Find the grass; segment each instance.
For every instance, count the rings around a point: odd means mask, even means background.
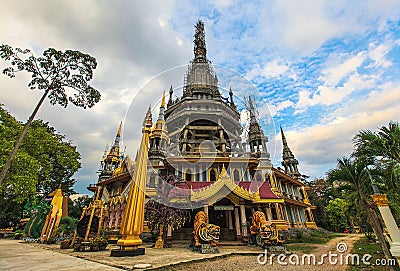
[[[361,260],[360,261],[360,265],[358,266],[352,266],[347,270],[354,271],[362,270],[366,271],[370,270],[377,271],[381,271],[388,270],[390,269],[386,266],[380,266],[375,264],[377,260],[380,261],[385,258],[380,245],[378,244],[374,241],[370,241],[365,237],[363,237],[357,241],[354,245],[352,252],[354,254],[358,254],[360,258],[361,259],[365,254],[369,254],[373,257],[368,261],[372,264],[370,265],[363,264]]]
[[[309,244],[297,244],[291,243],[293,244],[289,244],[285,245],[286,249],[290,251],[293,251],[305,253],[305,254],[310,253],[315,250],[318,246]]]
[[[324,244],[326,243],[332,239],[337,237],[344,236],[344,234],[336,233],[329,233],[317,231],[313,231],[308,234],[299,231],[295,237],[290,239],[285,242],[286,244],[297,243],[318,244]]]

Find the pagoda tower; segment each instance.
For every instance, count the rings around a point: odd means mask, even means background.
[[[114,143],[108,153],[103,159],[101,162],[101,166],[100,171],[98,182],[101,182],[108,179],[112,177],[112,174],[115,169],[119,167],[121,162],[120,151],[120,142],[122,125],[122,121],[121,121],[118,129]]]
[[[231,90],[231,102],[225,101],[222,97],[218,87],[218,79],[213,69],[211,62],[207,59],[205,37],[204,24],[202,21],[198,21],[195,27],[194,44],[194,59],[189,63],[187,72],[184,79],[183,96],[174,101],[172,96],[174,91],[171,86],[167,110],[165,112],[165,119],[167,123],[170,137],[170,143],[167,152],[174,155],[205,156],[230,157],[232,154],[244,156],[244,152],[241,142],[240,136],[242,132],[242,128],[240,122],[240,115],[233,101],[233,93]]]
[[[165,112],[165,91],[163,94],[158,118],[154,125],[150,136],[149,155],[149,159],[153,164],[157,164],[162,161],[166,156],[166,149],[169,142],[168,130],[164,116]]]
[[[248,100],[248,104],[250,116],[250,122],[248,134],[248,142],[250,146],[250,153],[251,157],[259,158],[264,157],[265,157],[269,158],[269,154],[268,154],[266,145],[267,139],[264,135],[263,131],[257,120],[256,115],[256,114],[253,102],[250,96],[249,96]]]
[[[283,146],[282,158],[283,160],[281,164],[285,169],[285,173],[286,173],[290,176],[296,178],[300,178],[301,176],[300,172],[298,170],[298,166],[299,162],[298,161],[295,157],[288,145],[286,138],[283,131],[282,126],[280,126],[281,133]]]

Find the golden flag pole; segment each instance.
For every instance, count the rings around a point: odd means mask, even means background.
[[[145,190],[147,174],[148,146],[152,123],[151,107],[149,107],[143,124],[142,137],[136,163],[135,169],[131,181],[131,185],[128,197],[120,230],[122,237],[117,243],[120,247],[120,249],[115,249],[111,251],[111,256],[116,257],[144,255],[146,249],[138,247],[143,243],[139,236],[143,231],[145,204]]]

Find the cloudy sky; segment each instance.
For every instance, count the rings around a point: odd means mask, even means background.
[[[256,92],[258,112],[270,141],[269,146],[276,167],[280,164],[281,148],[279,138],[279,124],[283,127],[290,146],[300,163],[300,170],[311,178],[323,176],[327,170],[335,166],[336,159],[351,152],[353,135],[361,129],[377,129],[392,120],[399,121],[400,93],[400,3],[396,0],[333,1],[329,0],[267,1],[127,1],[75,0],[61,1],[0,1],[0,43],[31,49],[39,55],[50,46],[59,50],[74,49],[94,56],[99,64],[91,84],[102,93],[102,100],[91,109],[84,110],[70,105],[66,108],[44,104],[38,115],[76,145],[82,156],[82,167],[76,175],[76,192],[87,193],[86,186],[97,181],[97,170],[106,144],[112,144],[120,120],[126,123],[124,130],[126,153],[135,156],[141,123],[148,104],[156,105],[163,90],[168,90],[172,83],[178,96],[188,61],[192,58],[194,25],[199,18],[205,22],[208,59],[213,61],[221,83],[221,90],[225,97],[227,88],[232,87],[239,101],[249,90]],[[27,89],[29,77],[19,74],[14,80],[0,75],[0,101],[17,119],[25,122],[41,94]],[[252,88],[234,80],[230,82],[224,75],[225,70],[239,74],[252,83]],[[1,69],[5,64],[0,62]]]

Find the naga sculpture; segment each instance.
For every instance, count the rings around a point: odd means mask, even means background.
[[[277,230],[275,224],[272,223],[266,220],[266,217],[264,213],[260,211],[256,211],[252,217],[252,225],[250,228],[251,237],[249,241],[251,245],[252,244],[256,244],[262,247],[270,245],[279,245],[283,242],[279,238]]]
[[[194,238],[194,248],[199,247],[203,244],[208,244],[212,246],[212,247],[216,247],[216,242],[220,241],[219,240],[220,232],[220,227],[216,225],[208,223],[208,218],[205,212],[203,211],[199,211],[196,215],[194,221],[193,240]]]

